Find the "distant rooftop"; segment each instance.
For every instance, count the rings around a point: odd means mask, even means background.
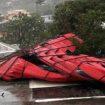
[[[16,50],[8,45],[9,44],[6,44],[2,42],[0,42],[0,54],[10,52],[15,52]]]
[[[0,43],[0,58],[1,58],[10,54],[16,51],[17,50],[19,50],[19,46],[17,44],[11,45],[1,42]]]

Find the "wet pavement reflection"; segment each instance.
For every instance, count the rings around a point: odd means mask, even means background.
[[[29,87],[28,83],[29,85],[28,81],[24,80],[20,81],[18,81],[10,82],[0,81],[0,103],[8,103],[8,104],[12,102],[13,103],[14,102],[18,102],[23,105],[23,102],[30,102],[31,100],[31,89],[29,89]]]

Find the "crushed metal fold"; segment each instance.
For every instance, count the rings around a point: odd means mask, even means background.
[[[86,55],[82,54],[78,55],[79,56],[75,55],[72,54],[76,51],[77,47],[83,43],[83,40],[78,37],[72,33],[68,33],[55,39],[48,40],[47,42],[40,44],[32,48],[29,48],[25,50],[21,50],[14,53],[0,60],[0,78],[4,80],[10,81],[23,78],[27,78],[29,79],[31,78],[36,79],[40,79],[53,82],[63,82],[82,81],[93,81],[91,80],[99,81],[105,83],[105,59],[102,59]]]

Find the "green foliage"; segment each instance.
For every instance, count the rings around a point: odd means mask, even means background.
[[[56,5],[54,17],[54,22],[51,28],[52,32],[55,34],[63,34],[68,32],[72,32],[78,35],[85,40],[85,42],[83,46],[78,50],[79,53],[83,53],[98,56],[103,56],[101,55],[105,54],[105,40],[104,42],[105,36],[105,29],[101,27],[102,22],[105,22],[105,0],[80,0],[76,1],[70,1],[63,3],[65,4],[61,4],[57,6]]]
[[[12,43],[10,44],[15,43],[20,44],[20,47],[23,48],[31,46],[41,39],[42,36],[44,32],[45,28],[44,22],[40,16],[33,14],[30,16],[29,16],[22,14],[18,15],[20,16],[13,17],[13,21],[12,19],[7,25],[6,30],[8,34],[8,35],[4,37],[3,38],[2,40],[8,43]]]

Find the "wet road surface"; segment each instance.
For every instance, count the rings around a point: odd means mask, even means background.
[[[24,81],[20,81],[10,82],[0,81],[0,100],[0,105],[4,105],[6,104],[1,104],[2,103],[8,103],[8,104],[9,105],[9,103],[15,103],[16,102],[17,104],[17,102],[21,103],[21,104],[18,105],[25,105],[23,104],[22,103],[25,102],[30,102],[31,100],[31,89],[29,89],[28,83],[29,85],[28,81],[26,81],[22,80]]]
[[[92,99],[76,100],[63,101],[53,102],[46,102],[36,103],[35,100],[37,98],[44,98],[48,97],[52,98],[53,96],[56,97],[75,97],[75,96],[77,97],[78,95],[82,96],[99,95],[97,96],[102,95],[104,96],[105,94],[105,88],[104,88],[105,86],[100,87],[99,84],[97,88],[97,86],[91,86],[85,85],[81,87],[82,86],[73,87],[69,89],[69,87],[62,87],[58,89],[59,88],[37,89],[30,89],[29,86],[29,81],[27,80],[20,80],[22,81],[18,81],[10,82],[0,81],[0,105],[59,105],[57,104],[62,105],[94,105],[92,104],[97,105],[105,105],[105,101],[104,97],[103,99]]]

